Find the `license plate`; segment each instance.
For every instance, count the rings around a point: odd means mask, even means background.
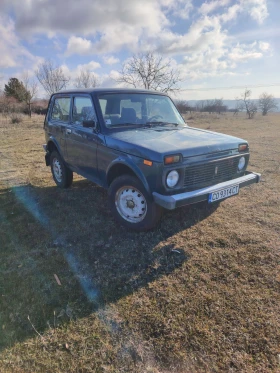
[[[233,186],[221,189],[213,192],[209,194],[208,201],[209,203],[216,202],[216,201],[230,197],[239,193],[239,185],[233,185]]]

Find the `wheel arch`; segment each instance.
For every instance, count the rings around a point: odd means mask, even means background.
[[[47,151],[45,157],[46,165],[49,166],[50,166],[50,158],[51,154],[53,151],[57,151],[62,158],[64,162],[64,158],[63,156],[60,148],[59,145],[55,139],[55,138],[52,137],[48,140],[47,145]]]
[[[116,159],[110,166],[107,171],[106,176],[107,186],[109,187],[115,178],[126,174],[133,176],[134,176],[140,180],[148,193],[151,194],[150,188],[146,179],[144,175],[138,167],[132,161],[121,159]]]
[[[56,151],[61,155],[60,147],[59,146],[57,142],[54,138],[50,138],[47,144],[47,151],[50,153],[54,151]]]

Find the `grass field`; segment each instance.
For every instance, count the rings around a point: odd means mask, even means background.
[[[44,165],[42,117],[35,117],[20,124],[9,124],[4,118],[0,119],[0,372],[56,373],[123,372],[160,373],[237,372],[251,373],[280,371],[280,172],[280,114],[271,114],[266,117],[259,116],[249,121],[244,116],[197,114],[187,122],[193,126],[235,135],[249,140],[251,152],[249,169],[262,173],[262,183],[241,189],[239,196],[224,201],[219,208],[187,207],[166,213],[157,229],[147,233],[128,232],[114,222],[107,207],[106,191],[75,175],[73,186],[66,191],[55,187],[49,168]]]

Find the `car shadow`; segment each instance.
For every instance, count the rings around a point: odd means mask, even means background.
[[[19,186],[0,192],[0,234],[1,240],[0,263],[0,329],[0,350],[35,335],[35,330],[40,333],[49,328],[53,328],[77,318],[84,317],[104,306],[136,291],[163,276],[167,276],[182,265],[189,257],[187,250],[168,242],[168,238],[181,231],[189,228],[206,218],[216,209],[215,205],[210,208],[202,206],[185,207],[165,214],[157,228],[149,232],[139,233],[128,231],[113,220],[107,204],[107,191],[85,180],[74,181],[72,187],[66,190],[50,187]]]

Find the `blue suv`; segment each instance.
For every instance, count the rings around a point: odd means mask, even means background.
[[[117,221],[129,228],[140,231],[153,228],[159,220],[163,209],[173,209],[181,206],[205,201],[210,204],[215,203],[239,193],[240,188],[260,181],[260,174],[246,171],[249,159],[249,147],[247,141],[239,138],[190,127],[184,121],[171,99],[165,93],[133,89],[86,89],[59,92],[51,96],[44,124],[46,142],[44,146],[46,165],[50,166],[54,180],[58,187],[65,188],[70,187],[75,172],[108,190],[110,208]]]

